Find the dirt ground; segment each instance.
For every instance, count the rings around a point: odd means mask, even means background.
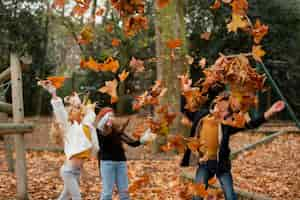
[[[233,161],[232,169],[235,186],[245,190],[259,193],[271,197],[276,200],[300,200],[300,135],[291,133],[280,136],[267,144],[241,154]],[[142,185],[130,193],[133,200],[176,200],[182,199],[182,194],[186,189],[185,184],[180,177],[180,171],[179,162],[182,155],[165,154],[154,155],[150,153],[149,147],[139,147],[134,149],[129,147],[127,148],[129,175],[130,182],[132,183],[146,176],[149,177],[149,181],[146,185]],[[42,152],[37,152],[29,151],[26,155],[27,160],[29,192],[30,197],[34,200],[51,199],[56,199],[63,187],[61,178],[59,176],[59,169],[65,159],[62,153]],[[83,199],[90,200],[97,200],[101,191],[101,182],[98,170],[98,164],[96,160],[89,160],[85,165],[85,169],[82,175],[81,182],[81,191],[83,195]],[[16,191],[16,182],[15,175],[7,171],[7,165],[5,161],[5,155],[3,147],[3,142],[0,142],[0,200],[6,200],[15,199]],[[30,121],[35,121],[38,126],[33,134],[26,135],[26,144],[30,147],[55,146],[49,142],[48,134],[51,120],[50,118],[28,119]],[[264,137],[264,134],[248,133],[240,133],[232,137],[231,146],[233,151],[238,149],[247,144],[252,143]],[[130,128],[135,128],[132,123]],[[134,120],[138,124],[138,120]]]

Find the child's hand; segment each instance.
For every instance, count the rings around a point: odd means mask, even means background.
[[[268,119],[275,114],[282,111],[285,107],[285,103],[282,101],[278,101],[274,103],[264,114],[265,119]]]

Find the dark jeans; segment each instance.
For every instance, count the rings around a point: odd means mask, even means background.
[[[232,175],[230,171],[220,173],[216,173],[216,170],[211,170],[206,166],[208,165],[199,165],[197,170],[195,179],[195,183],[202,183],[206,185],[207,188],[208,186],[208,180],[214,176],[216,174],[219,181],[221,185],[223,192],[224,192],[225,200],[237,200],[237,197],[234,191]],[[201,200],[204,199],[198,196],[194,196],[192,200]]]

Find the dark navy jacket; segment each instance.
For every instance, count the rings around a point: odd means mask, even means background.
[[[237,128],[226,125],[222,125],[222,139],[220,145],[218,156],[220,161],[216,161],[208,163],[208,166],[214,168],[218,171],[218,173],[224,172],[226,171],[230,171],[231,167],[230,156],[230,150],[229,145],[230,137],[234,134],[240,131],[242,131],[246,129],[251,129],[256,128],[265,122],[264,116],[262,113],[255,118],[251,118],[250,122],[246,124],[245,128]],[[200,119],[209,114],[209,111],[208,106],[205,106],[198,111],[194,112],[189,111],[184,108],[185,104],[185,100],[183,96],[181,99],[181,112],[186,115],[191,122],[192,120],[192,125],[190,133],[190,137],[194,137],[196,133],[196,129]],[[191,151],[190,149],[187,149],[184,154],[183,158],[181,162],[181,166],[189,166]]]

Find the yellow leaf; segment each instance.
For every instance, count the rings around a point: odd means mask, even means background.
[[[259,62],[262,62],[262,58],[266,53],[262,48],[262,46],[260,45],[254,45],[252,48],[252,55],[255,60]]]
[[[102,93],[106,93],[111,96],[111,104],[116,103],[118,100],[117,90],[118,82],[115,78],[113,81],[107,81],[105,82],[105,86],[102,87],[98,90]]]
[[[249,25],[248,21],[244,19],[243,18],[242,16],[232,13],[232,21],[228,24],[227,25],[228,32],[238,32],[236,31],[240,28],[241,29],[248,27]]]
[[[121,82],[122,82],[127,79],[127,78],[129,74],[130,73],[125,71],[127,70],[123,70],[121,74],[118,75],[119,78]]]

